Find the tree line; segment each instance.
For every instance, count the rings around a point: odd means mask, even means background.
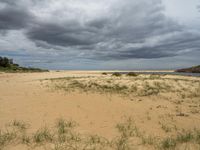
[[[13,59],[10,59],[6,57],[1,57],[0,55],[0,67],[6,67],[4,68],[14,66],[18,66],[18,65],[13,63]]]
[[[10,59],[6,57],[1,57],[0,55],[0,71],[9,72],[46,72],[49,70],[45,70],[38,68],[34,68],[30,67],[26,68],[28,67],[22,67],[17,64],[16,65],[13,61],[13,59]]]

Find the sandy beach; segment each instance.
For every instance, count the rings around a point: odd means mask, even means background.
[[[61,119],[70,120],[76,122],[78,126],[73,130],[85,136],[94,135],[105,138],[111,141],[120,137],[120,129],[118,125],[126,122],[131,119],[141,136],[131,135],[127,145],[132,149],[158,149],[163,147],[162,142],[167,138],[175,137],[180,133],[191,132],[192,135],[194,130],[200,130],[199,123],[200,125],[200,77],[190,77],[171,75],[138,75],[134,77],[123,75],[119,77],[112,76],[111,74],[103,75],[101,71],[52,71],[41,73],[0,73],[0,129],[4,132],[13,121],[22,121],[30,125],[26,132],[31,135],[44,126],[50,128],[54,128],[56,120]],[[2,149],[45,149],[56,149],[53,141],[50,145],[46,144],[30,148],[29,144],[21,144],[11,143],[2,145]],[[176,148],[183,148],[183,146],[187,146],[191,149],[199,148],[199,145],[192,140],[185,142],[180,142],[176,141]],[[95,149],[117,149],[115,144],[115,146],[107,148],[99,147]],[[156,140],[150,141],[149,137]],[[169,147],[174,146],[169,143]],[[144,141],[146,138],[146,144]]]

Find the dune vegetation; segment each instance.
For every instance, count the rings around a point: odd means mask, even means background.
[[[72,92],[77,91],[82,93],[86,92],[106,94],[110,95],[115,94],[122,96],[129,97],[130,99],[136,97],[136,96],[140,97],[151,96],[159,96],[166,99],[173,101],[174,97],[183,99],[192,98],[200,98],[200,84],[199,80],[192,80],[185,78],[169,78],[164,75],[140,75],[133,73],[128,73],[127,75],[123,75],[119,73],[114,73],[106,76],[94,77],[70,77],[60,78],[48,79],[52,82],[46,85],[52,88],[52,90],[60,90],[68,92]],[[173,97],[170,97],[169,93],[173,93]]]

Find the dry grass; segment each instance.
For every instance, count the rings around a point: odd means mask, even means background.
[[[78,124],[73,121],[67,121],[63,119],[58,119],[53,127],[49,128],[45,127],[38,130],[34,133],[30,133],[24,132],[29,128],[18,128],[18,123],[17,124],[17,131],[16,129],[16,125],[12,126],[12,130],[6,131],[0,131],[0,150],[6,149],[7,146],[25,145],[28,149],[47,148],[51,145],[49,149],[56,150],[63,150],[67,149],[72,150],[76,149],[77,150],[103,150],[101,149],[108,150],[130,150],[136,148],[143,148],[148,147],[152,149],[164,150],[179,149],[184,145],[191,145],[195,147],[200,147],[200,130],[195,129],[188,131],[183,130],[178,132],[176,135],[163,138],[159,137],[155,137],[147,135],[137,127],[133,118],[128,118],[123,122],[116,125],[116,129],[118,130],[118,136],[112,139],[107,139],[103,137],[94,134],[94,135],[81,134],[76,131],[75,128]],[[18,122],[16,120],[12,122]],[[139,141],[136,144],[135,141]]]
[[[138,75],[133,78],[131,73],[131,76],[121,75],[123,74],[118,75],[119,73],[113,75],[106,75],[108,76],[103,75],[98,77],[74,77],[51,79],[46,85],[53,90],[62,90],[68,92],[72,92],[76,91],[83,92],[87,92],[105,94],[116,94],[124,96],[133,97],[137,96],[141,97],[152,96],[161,96],[167,99],[174,99],[173,101],[178,104],[180,98],[184,100],[191,99],[198,99],[200,96],[200,84],[199,80],[191,80],[183,79],[169,78],[159,75]],[[167,95],[172,95],[173,93],[174,97],[170,97]]]

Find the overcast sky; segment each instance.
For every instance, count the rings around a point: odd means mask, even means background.
[[[40,67],[50,69],[121,69],[125,70],[134,69],[173,69],[192,66],[200,64],[200,0],[0,0],[0,56],[6,56],[12,58],[18,63],[25,66]]]

